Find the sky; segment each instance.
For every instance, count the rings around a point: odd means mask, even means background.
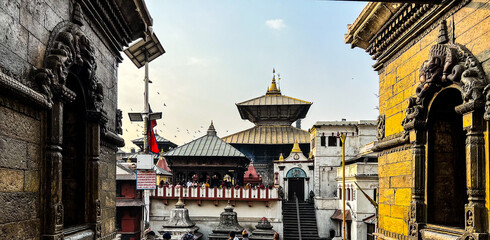
[[[253,123],[241,119],[235,104],[250,99],[264,95],[271,82],[273,67],[280,76],[281,94],[313,102],[308,114],[302,121],[302,129],[307,130],[317,121],[336,120],[375,120],[378,115],[378,74],[371,68],[375,61],[361,48],[350,49],[350,45],[344,43],[344,36],[347,32],[347,24],[352,24],[366,4],[362,2],[299,0],[187,0],[176,1],[146,0],[147,7],[153,19],[153,30],[167,52],[149,64],[149,77],[152,82],[149,87],[149,101],[153,112],[163,112],[163,118],[157,122],[156,133],[179,145],[186,143],[204,135],[212,120],[220,138],[253,127]],[[127,113],[144,111],[144,68],[138,69],[123,53],[124,59],[118,69],[118,106],[123,112],[123,136],[126,142],[125,152],[136,146],[130,141],[143,135],[143,124],[130,122]]]

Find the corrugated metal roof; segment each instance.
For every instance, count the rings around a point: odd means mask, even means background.
[[[226,142],[232,144],[294,144],[296,139],[299,143],[310,143],[310,136],[308,132],[304,130],[290,126],[256,126],[254,127],[231,135],[221,138]]]
[[[164,156],[210,156],[215,157],[219,156],[224,157],[246,157],[245,155],[235,148],[218,137],[214,135],[206,135],[186,144],[176,148],[164,154]]]
[[[163,137],[158,134],[155,134],[155,138],[157,143],[167,142],[172,143],[171,141]],[[136,144],[137,143],[143,143],[144,139],[142,138],[144,137],[132,140],[132,142]]]
[[[239,103],[235,104],[239,106],[250,105],[248,106],[255,105],[311,105],[312,103],[310,102],[298,99],[283,95],[265,95],[252,99]]]

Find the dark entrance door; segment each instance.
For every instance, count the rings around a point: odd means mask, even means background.
[[[294,201],[294,194],[295,192],[299,202],[303,202],[304,200],[304,178],[289,178],[288,181],[288,200],[290,201]]]

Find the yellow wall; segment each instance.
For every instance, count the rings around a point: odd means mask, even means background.
[[[403,131],[402,122],[409,97],[415,97],[415,89],[418,84],[418,71],[421,65],[428,57],[430,47],[435,44],[439,33],[439,28],[436,28],[398,57],[386,65],[379,77],[379,106],[380,114],[385,114],[386,118],[385,127],[385,137]],[[408,226],[412,181],[412,150],[408,149],[379,156],[379,222],[378,227],[391,232],[406,235],[408,234]],[[477,58],[482,64],[487,76],[490,72],[490,18],[490,0],[478,0],[470,3],[458,11],[452,17],[446,18],[448,28],[450,32],[454,21],[455,42],[466,46]]]

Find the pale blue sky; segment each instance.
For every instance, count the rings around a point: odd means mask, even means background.
[[[157,129],[159,134],[179,145],[202,136],[212,119],[220,137],[250,128],[253,124],[240,118],[235,104],[264,94],[272,79],[272,69],[281,74],[281,89],[283,94],[289,96],[313,102],[308,115],[302,122],[302,128],[306,130],[319,120],[355,120],[376,119],[378,100],[375,95],[378,91],[378,77],[371,67],[374,62],[363,49],[351,49],[344,41],[344,35],[347,31],[346,25],[353,22],[366,4],[362,3],[303,0],[197,0],[174,1],[147,0],[147,6],[154,20],[154,30],[167,53],[150,63],[150,101],[153,111],[163,111],[163,119],[158,121]],[[137,69],[126,57],[119,69],[119,106],[124,112],[123,126],[127,149],[134,145],[129,141],[142,135],[142,125],[128,122],[127,112],[143,110],[143,81],[144,69]]]

